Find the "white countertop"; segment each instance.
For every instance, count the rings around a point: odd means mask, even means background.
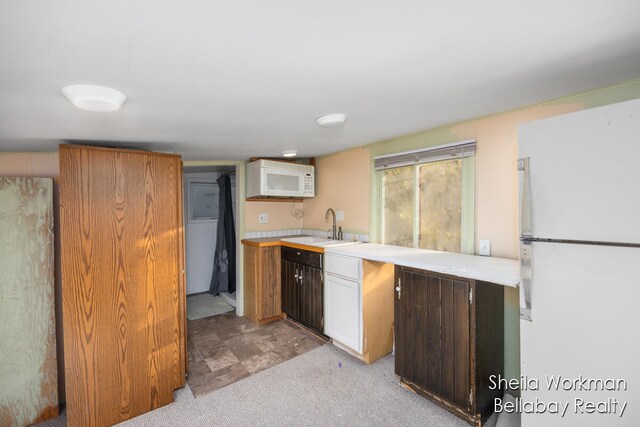
[[[325,249],[325,254],[336,254],[355,257],[374,261],[383,262],[466,278],[485,281],[506,286],[517,287],[519,282],[519,261],[503,258],[469,255],[403,247],[370,243],[365,243],[353,245],[330,247]]]

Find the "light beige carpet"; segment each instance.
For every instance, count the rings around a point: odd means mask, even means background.
[[[199,294],[188,296],[186,300],[187,306],[187,318],[190,320],[194,320],[212,316],[228,312],[233,310],[233,307],[227,303],[220,297],[205,293],[207,294]]]
[[[440,427],[470,427],[467,423],[427,400],[400,386],[398,377],[394,375],[394,360],[391,354],[369,366],[330,344],[323,346],[196,399],[187,387],[176,391],[174,403],[127,421],[121,426],[134,427],[239,427],[243,426],[262,427],[284,426],[337,427],[367,426]],[[66,419],[64,415],[37,427],[64,427]],[[495,427],[495,416],[487,423],[486,427]]]

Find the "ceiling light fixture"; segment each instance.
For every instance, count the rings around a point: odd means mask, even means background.
[[[127,96],[117,90],[106,87],[93,85],[71,85],[63,88],[62,93],[77,107],[85,110],[97,112],[109,112],[118,110],[125,101]]]
[[[315,119],[319,126],[324,127],[333,127],[341,125],[346,121],[346,115],[341,113],[336,113],[334,114],[330,114],[319,117]]]
[[[282,156],[290,158],[291,157],[295,157],[297,154],[297,150],[286,150],[282,151]]]

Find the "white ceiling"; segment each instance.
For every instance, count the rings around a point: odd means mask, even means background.
[[[316,155],[529,104],[617,82],[640,77],[640,0],[543,0],[524,2],[509,0],[462,1],[296,0],[174,1],[160,0],[58,0],[54,1],[2,0],[0,7],[0,150],[54,150],[59,140],[92,141],[181,153],[188,159],[243,159],[253,156],[276,156],[284,149],[297,149],[302,156]],[[59,91],[68,84],[99,84],[123,91],[129,98],[121,110],[113,113],[93,113],[76,109]],[[344,127],[320,130],[313,119],[334,111],[348,114]]]

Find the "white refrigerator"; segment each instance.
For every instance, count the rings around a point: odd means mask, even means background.
[[[521,296],[520,322],[521,346],[521,426],[640,426],[640,99],[554,117],[522,125],[519,131],[520,220]]]

